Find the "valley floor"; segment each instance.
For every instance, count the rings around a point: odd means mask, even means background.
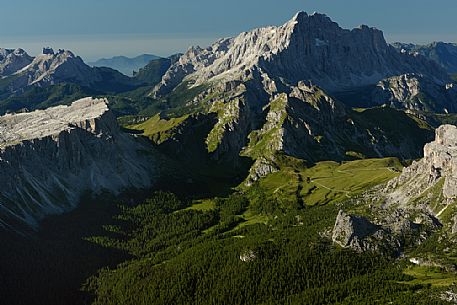
[[[247,192],[241,189],[224,198],[190,199],[163,192],[126,194],[117,198],[106,196],[96,199],[85,199],[80,207],[71,213],[46,219],[38,233],[14,238],[9,235],[2,236],[0,293],[5,304],[269,304],[447,304],[439,296],[454,291],[455,274],[438,267],[419,267],[405,260],[397,260],[373,253],[360,254],[332,245],[330,235],[337,213],[349,198],[355,197],[365,189],[398,175],[401,165],[396,159],[373,159],[345,163],[323,162],[309,168],[301,167],[285,168],[261,182]]]

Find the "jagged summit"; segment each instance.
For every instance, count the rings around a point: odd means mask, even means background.
[[[49,47],[44,47],[41,54],[33,58],[27,55],[27,53],[21,49],[11,50],[0,49],[0,75],[3,79],[0,85],[0,98],[6,98],[11,95],[20,95],[29,87],[48,87],[54,85],[65,83],[69,83],[99,91],[106,91],[114,92],[131,90],[137,86],[136,81],[115,70],[104,67],[91,67],[84,62],[81,58],[69,50],[60,49],[57,51]]]
[[[382,31],[365,26],[350,30],[343,29],[326,15],[320,14],[309,15],[304,12],[300,12],[282,26],[269,26],[242,33],[236,37],[223,39],[204,49],[199,47],[191,48],[166,72],[161,83],[153,90],[156,97],[169,93],[182,81],[188,81],[197,85],[215,81],[244,80],[251,79],[256,72],[261,75],[261,80],[270,79],[275,81],[278,86],[282,83],[294,85],[300,81],[312,80],[325,90],[336,91],[375,83],[387,77],[408,73],[419,73],[426,74],[443,83],[448,80],[447,74],[435,64],[419,56],[399,53],[385,41]]]
[[[22,79],[21,82],[26,81],[28,86],[36,84],[43,86],[49,83],[57,82],[57,79],[61,81],[68,80],[76,81],[82,84],[89,84],[100,80],[100,78],[89,66],[85,64],[81,58],[70,51],[66,50],[60,50],[56,54],[51,48],[45,48],[42,54],[37,56],[29,65],[15,73],[17,75]]]

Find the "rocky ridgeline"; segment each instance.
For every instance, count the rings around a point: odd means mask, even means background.
[[[21,49],[12,50],[0,49],[0,76],[2,79],[0,86],[1,99],[22,94],[27,89],[31,87],[47,87],[63,83],[68,84],[73,84],[81,86],[101,92],[108,90],[112,92],[124,91],[135,88],[138,85],[136,80],[128,77],[113,69],[101,67],[89,67],[81,58],[70,51],[61,49],[55,52],[52,48],[44,48],[42,54],[35,57],[29,56],[26,52]]]
[[[36,57],[26,66],[14,72],[8,87],[11,92],[15,92],[23,89],[28,86],[35,86],[44,87],[64,82],[74,83],[86,86],[102,82],[103,78],[99,71],[86,65],[80,57],[67,50],[60,50],[56,52],[49,48],[44,48],[42,53]]]
[[[86,192],[97,193],[106,190],[116,193],[130,187],[149,187],[154,180],[155,170],[152,161],[139,152],[144,146],[128,134],[122,133],[109,109],[106,100],[87,98],[75,102],[68,106],[60,106],[28,113],[8,114],[0,117],[0,189],[0,226],[6,227],[18,224],[25,224],[35,227],[40,219],[49,214],[60,214],[73,208],[80,202],[80,196]]]
[[[364,26],[351,30],[342,29],[326,15],[300,12],[282,26],[265,27],[242,33],[236,37],[223,39],[204,49],[199,47],[192,47],[171,66],[151,94],[156,98],[165,100],[177,96],[191,96],[179,101],[179,110],[193,112],[197,109],[217,116],[217,121],[206,136],[207,149],[214,159],[236,161],[241,153],[258,161],[251,172],[254,180],[276,169],[270,160],[276,151],[311,161],[348,159],[348,154],[362,155],[368,157],[396,156],[402,158],[418,158],[423,142],[418,145],[416,140],[428,131],[418,130],[404,122],[409,136],[395,137],[395,133],[387,131],[389,120],[384,120],[387,126],[376,126],[344,105],[337,97],[329,92],[359,88],[368,84],[373,90],[379,82],[391,77],[402,75],[422,75],[440,88],[450,81],[446,72],[435,63],[420,56],[400,52],[386,43],[381,31]],[[390,94],[390,88],[394,82],[388,82],[375,96],[382,97],[376,100],[378,106],[396,98],[400,89]],[[402,103],[413,94],[405,94],[397,104]],[[440,109],[453,111],[449,105]],[[168,96],[174,90],[174,95]]]
[[[443,84],[450,79],[444,70],[435,63],[417,55],[399,52],[393,47],[387,44],[381,31],[364,26],[351,30],[342,29],[328,17],[317,13],[310,15],[300,12],[282,26],[258,28],[241,34],[233,38],[222,39],[207,48],[192,47],[167,71],[160,84],[154,89],[155,96],[161,96],[170,92],[184,80],[194,84],[236,80],[245,80],[256,78],[265,85],[265,90],[273,93],[281,90],[283,84],[295,85],[300,81],[311,81],[325,90],[339,91],[367,85],[373,85],[385,78],[408,73],[415,73],[427,75],[436,82]]]
[[[33,85],[45,86],[51,84],[66,81],[71,81],[79,84],[86,85],[101,81],[102,77],[93,69],[84,63],[80,57],[67,50],[60,50],[56,52],[49,48],[45,48],[42,54],[36,57],[31,64],[24,69],[17,72],[19,79],[15,81],[16,86]]]
[[[403,136],[395,139],[376,125],[368,125],[342,103],[328,95],[318,87],[308,83],[300,82],[297,86],[291,87],[290,93],[283,93],[278,95],[264,108],[267,112],[265,119],[261,121],[263,125],[250,133],[248,137],[248,141],[241,154],[256,160],[251,170],[247,183],[249,185],[270,173],[278,170],[275,159],[275,154],[279,152],[294,157],[315,162],[325,160],[344,160],[351,149],[358,147],[360,153],[367,157],[397,156],[401,158],[416,158],[419,148],[409,136]],[[243,116],[233,116],[237,118],[237,123],[242,124]],[[402,119],[408,120],[408,116]],[[238,109],[242,112],[243,108]],[[231,126],[229,129],[234,130]]]

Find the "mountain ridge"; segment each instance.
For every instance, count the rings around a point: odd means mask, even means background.
[[[420,44],[404,43],[397,42],[391,44],[401,52],[408,53],[417,53],[422,55],[436,62],[444,68],[449,73],[453,74],[457,73],[457,44],[447,42],[437,41],[429,44],[421,45]]]
[[[450,81],[448,75],[436,64],[420,56],[399,53],[387,44],[381,31],[364,26],[351,30],[342,29],[326,15],[318,14],[309,15],[304,12],[300,12],[282,26],[255,29],[232,38],[221,39],[208,48],[192,47],[173,65],[163,78],[161,83],[154,90],[153,95],[158,96],[168,93],[186,78],[196,85],[212,80],[244,80],[257,69],[264,78],[270,79],[278,87],[285,85],[310,80],[325,90],[337,91],[352,87],[374,84],[386,77],[413,72],[427,74],[439,83]],[[298,57],[302,61],[295,61]]]

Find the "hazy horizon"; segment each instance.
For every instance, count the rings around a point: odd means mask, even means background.
[[[267,25],[281,25],[299,11],[324,13],[344,28],[353,28],[363,24],[382,30],[388,42],[408,42],[424,44],[436,41],[457,42],[457,36],[451,31],[457,24],[452,15],[457,7],[457,3],[447,0],[435,1],[433,8],[434,15],[430,14],[431,4],[425,1],[414,1],[406,0],[399,3],[392,0],[386,0],[381,5],[359,0],[349,0],[339,4],[329,0],[295,1],[277,6],[277,1],[269,0],[253,0],[249,2],[234,0],[229,5],[207,0],[200,0],[199,5],[181,0],[169,1],[159,0],[152,3],[145,0],[139,0],[128,2],[117,0],[101,0],[96,3],[84,0],[64,4],[66,9],[62,9],[62,1],[46,0],[39,2],[26,0],[19,4],[12,2],[4,4],[4,11],[12,12],[0,19],[0,47],[9,48],[23,48],[32,55],[39,54],[42,48],[46,46],[71,50],[89,62],[101,58],[107,58],[120,55],[131,57],[143,54],[150,54],[165,56],[184,51],[192,45],[207,46],[219,38],[234,36],[241,32]],[[20,13],[24,18],[24,22],[18,22],[17,17]],[[409,8],[414,4],[414,12]]]

